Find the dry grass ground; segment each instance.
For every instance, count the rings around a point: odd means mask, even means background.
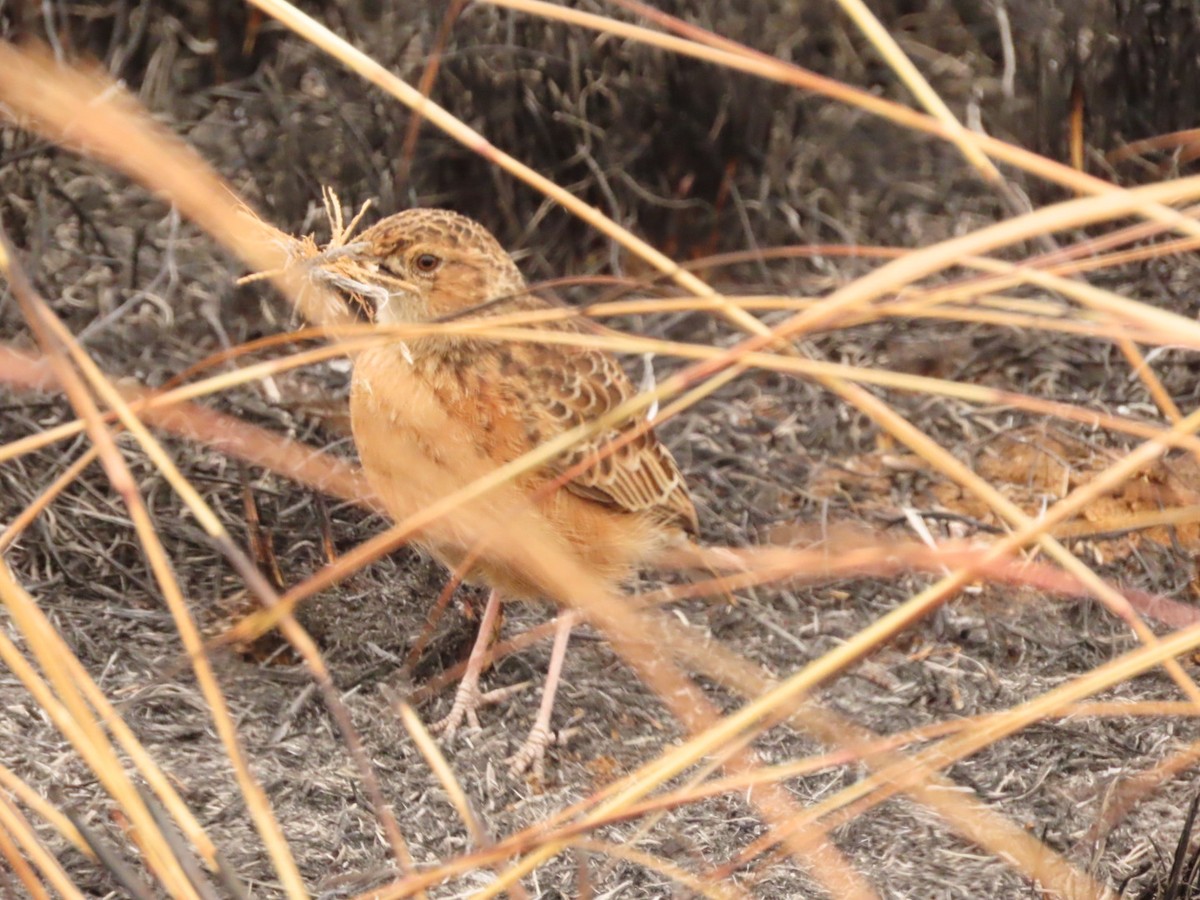
[[[953,146],[798,89],[481,3],[453,24],[431,96],[501,147],[678,260],[782,246],[924,247],[1016,215],[1009,198],[981,180]],[[93,6],[52,3],[0,8],[7,38],[53,35],[65,56],[94,55],[276,226],[292,235],[327,229],[319,196],[329,184],[351,208],[371,197],[382,215],[411,204],[456,207],[493,227],[533,280],[570,275],[648,277],[650,267],[428,124],[406,145],[413,120],[403,108],[261,14],[235,3]],[[299,327],[290,304],[267,284],[233,285],[246,270],[192,223],[109,167],[5,123],[0,136],[0,217],[36,287],[109,378],[154,388],[222,349]],[[834,564],[858,548],[994,537],[1007,527],[994,511],[864,413],[813,380],[755,368],[659,427],[689,478],[707,544],[825,548]],[[901,2],[878,3],[880,17],[953,111],[1014,143],[1066,160],[1065,122],[1073,82],[1088,100],[1088,169],[1129,186],[1193,173],[1188,149],[1114,163],[1103,156],[1126,142],[1191,125],[1195,109],[1167,82],[1185,83],[1198,24],[1192,7],[1094,3],[982,5],[944,0],[915,13]],[[278,896],[280,875],[260,840],[126,509],[95,462],[4,552],[4,560],[171,781],[251,896]],[[815,703],[880,736],[1006,711],[1063,686],[1140,645],[1128,626],[1072,581],[1034,578],[1034,567],[981,577],[815,692]],[[1039,720],[945,768],[949,780],[1103,885],[1153,892],[1164,876],[1197,785],[1189,765],[1154,776],[1200,737],[1194,708],[1152,715],[1105,708]],[[419,868],[452,860],[475,845],[392,704],[463,659],[472,641],[474,588],[462,588],[418,660],[406,660],[447,575],[414,549],[402,548],[301,604],[296,618],[315,640]],[[211,655],[238,734],[310,892],[321,897],[355,896],[397,879],[396,862],[339,731],[295,650],[274,635]],[[511,778],[500,762],[520,740],[536,701],[533,689],[483,715],[484,731],[459,737],[445,751],[463,790],[494,840],[535,824],[654,759],[687,733],[595,628],[583,631],[569,658],[556,717],[578,728],[542,786]],[[806,333],[799,345],[810,358],[1026,394],[1161,427],[1167,419],[1115,341],[1038,327],[901,316]],[[774,677],[785,678],[851,640],[941,575],[941,564],[885,566],[884,553],[860,568],[672,604],[672,617]],[[1144,438],[997,402],[887,389],[878,395],[1028,514],[1034,516],[1132,451]],[[235,539],[286,590],[387,527],[381,516],[194,441],[164,437],[168,453]],[[1146,530],[1138,517],[1200,504],[1195,457],[1178,450],[1090,504],[1065,542],[1078,557],[1133,598],[1179,602],[1149,623],[1161,636],[1192,622],[1200,533],[1193,521]],[[1020,868],[970,841],[927,806],[907,797],[825,819],[837,848],[882,898],[1041,896]],[[739,15],[706,1],[671,10],[732,39],[907,104],[908,92],[833,4],[747,4]],[[113,799],[10,669],[0,668],[0,761],[98,842],[135,859]],[[257,606],[204,529],[133,438],[117,438],[201,632],[213,638]],[[349,363],[336,359],[208,397],[209,406],[353,463],[344,410]],[[743,789],[669,809],[636,846],[724,888],[713,874],[768,830]],[[324,2],[308,10],[415,85],[429,62],[445,12],[441,4]],[[530,896],[688,896],[664,866],[582,845],[542,865],[523,882]],[[822,297],[880,266],[878,259],[825,251],[701,269],[705,281],[728,294]],[[1086,276],[1105,290],[1195,319],[1197,266],[1191,253],[1163,253]],[[0,463],[0,525],[9,523],[91,445],[82,434]],[[787,851],[740,866],[724,887],[757,897],[827,896],[818,876]],[[0,382],[0,446],[76,419],[66,399]],[[726,348],[741,334],[710,312],[684,311],[610,321],[631,333]],[[122,896],[129,890],[25,808],[43,841],[84,896]],[[1153,350],[1152,371],[1184,415],[1197,407],[1196,344]],[[783,781],[797,808],[814,808],[873,769],[858,762]],[[1162,668],[1117,682],[1094,700],[1163,704],[1186,699]],[[754,743],[764,765],[836,750],[802,728],[777,726]],[[541,679],[549,647],[540,644],[502,659],[487,677],[489,687]],[[0,334],[7,349],[36,346],[14,297],[0,294]],[[1015,194],[1037,205],[1070,199],[1063,190],[1006,168]],[[430,894],[454,897],[486,885],[497,871],[482,864]],[[545,622],[549,606],[510,609],[506,636]],[[729,686],[701,678],[708,697],[726,714],[745,703]],[[611,287],[587,283],[559,290],[576,304],[606,299]],[[590,836],[613,846],[631,838],[639,823],[611,823]],[[1020,261],[1048,249],[1035,237],[995,256]],[[428,723],[449,709],[450,688],[418,707]],[[1060,304],[1061,296],[1027,284],[1004,295]],[[1063,247],[1116,226],[1054,234]],[[662,355],[653,362],[659,381],[684,363]],[[638,17],[598,2],[583,6],[632,22]],[[966,269],[953,269],[924,284],[956,284]],[[24,647],[11,610],[0,629]],[[759,313],[768,326],[786,320],[790,310]],[[0,893],[22,894],[10,870]]]

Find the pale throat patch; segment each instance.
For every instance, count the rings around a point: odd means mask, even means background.
[[[393,292],[387,291],[376,299],[376,321],[383,324],[400,322],[404,320],[395,315],[392,308],[393,299],[397,298],[404,292]],[[404,341],[398,341],[397,345],[404,360],[410,365],[415,361],[408,344]]]

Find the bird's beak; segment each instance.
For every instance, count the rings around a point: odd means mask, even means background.
[[[332,286],[363,298],[373,310],[375,322],[384,324],[404,321],[396,307],[415,298],[419,292],[416,285],[381,269],[378,261],[371,256],[369,247],[364,244],[351,244],[339,249],[338,258],[332,265],[324,267],[324,276]]]
[[[415,301],[418,294],[417,287],[412,283],[383,272],[378,272],[377,267],[371,282],[371,290],[369,294],[364,294],[372,303],[375,310],[374,321],[378,324],[391,324],[405,322],[412,316],[404,316],[401,311]]]

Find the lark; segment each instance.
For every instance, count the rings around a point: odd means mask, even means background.
[[[350,405],[353,435],[367,478],[393,520],[404,520],[571,429],[600,418],[636,393],[613,353],[569,344],[502,340],[432,328],[428,334],[390,341],[361,352],[355,357]],[[465,721],[478,728],[477,709],[506,692],[483,693],[479,685],[502,602],[538,598],[539,582],[486,539],[499,522],[520,530],[530,511],[540,519],[539,535],[608,589],[618,589],[642,564],[697,532],[697,514],[676,461],[645,423],[630,418],[608,428],[478,499],[474,504],[424,526],[416,541],[447,567],[490,589],[478,636],[449,713],[437,726],[449,738]],[[358,236],[351,254],[357,271],[364,272],[377,324],[458,322],[562,307],[531,292],[513,259],[481,224],[451,211],[414,208],[384,219]],[[512,759],[513,771],[543,773],[554,702],[574,617],[559,615],[542,702],[528,737]],[[560,317],[535,327],[584,334],[588,326],[577,317]]]

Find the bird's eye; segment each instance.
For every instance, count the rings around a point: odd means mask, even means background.
[[[417,270],[426,273],[430,273],[436,270],[441,262],[440,258],[433,254],[427,253],[422,253],[415,258],[414,263]]]

